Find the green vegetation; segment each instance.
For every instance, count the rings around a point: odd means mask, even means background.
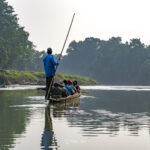
[[[42,72],[31,72],[23,71],[7,70],[0,70],[0,85],[11,84],[27,84],[31,85],[32,84],[36,85],[40,84],[41,85],[45,85],[45,74]],[[65,79],[68,80],[68,79],[71,80],[76,80],[78,81],[80,85],[97,85],[98,83],[94,80],[91,79],[87,77],[83,77],[76,75],[70,75],[57,73],[55,79],[55,81],[61,81]]]
[[[87,38],[83,41],[75,42],[77,41],[72,41],[69,46],[67,50],[67,55],[64,56],[58,68],[58,72],[68,74],[73,74],[90,77],[98,81],[102,84],[133,85],[150,85],[150,45],[146,45],[139,40],[141,39],[132,39],[128,42],[123,43],[121,37],[113,37],[108,40],[103,40],[96,38],[91,37]],[[36,50],[34,44],[28,39],[29,33],[24,30],[24,27],[19,26],[17,16],[14,12],[13,7],[9,6],[6,0],[0,0],[0,69],[4,70],[11,69],[9,70],[30,71],[34,71],[43,72],[43,64],[42,59],[47,54],[43,51],[40,52]],[[22,72],[15,74],[15,71],[10,73],[8,70],[5,74],[0,77],[0,81],[5,81],[8,85],[10,81],[13,83],[18,83],[18,79],[22,83],[30,82],[34,83],[41,82],[38,78],[42,78],[43,74],[33,72],[32,74],[26,73],[22,73]],[[69,77],[62,75],[57,74],[57,78],[59,81],[59,77],[63,78],[79,78],[79,76],[74,76]],[[89,79],[83,78],[81,83],[86,84]]]
[[[68,49],[67,50],[67,55],[63,57],[62,61],[59,67],[59,72],[64,73],[79,74],[77,75],[85,76],[85,75],[94,79],[98,81],[102,84],[109,84],[122,85],[150,85],[150,45],[146,45],[139,40],[141,39],[131,39],[130,42],[123,43],[121,39],[121,37],[113,37],[106,41],[91,37],[92,38],[87,38],[83,41],[76,42],[76,41],[71,42]]]
[[[28,40],[29,34],[29,33],[24,30],[24,27],[21,27],[18,23],[18,19],[16,14],[14,14],[14,11],[12,7],[7,4],[6,0],[0,0],[0,69],[9,69],[26,70],[30,70],[42,71],[43,68],[41,67],[43,66],[42,62],[42,58],[45,54],[45,52],[44,51],[40,52],[35,50],[35,47],[32,42]]]

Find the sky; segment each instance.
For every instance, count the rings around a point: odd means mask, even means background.
[[[83,40],[88,37],[93,37],[98,38],[102,40],[107,40],[112,37],[121,36],[123,42],[128,41],[133,38],[140,38],[143,43],[150,46],[150,21],[149,17],[150,11],[150,0],[6,0],[14,9],[16,14],[18,15],[20,25],[25,27],[25,30],[30,34],[29,38],[33,43],[38,51],[45,50],[45,52],[48,47],[52,48],[54,53],[60,53],[61,50],[66,37],[67,32],[73,15],[75,12],[75,16],[71,31],[66,44],[64,54],[70,42],[74,40],[78,42],[78,41]]]

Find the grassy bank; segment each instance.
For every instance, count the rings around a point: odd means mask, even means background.
[[[45,74],[42,72],[30,72],[24,71],[8,70],[0,70],[0,85],[9,85],[14,84],[29,85],[45,85]],[[61,81],[66,79],[67,80],[76,80],[78,81],[80,85],[97,85],[98,83],[98,82],[90,78],[86,77],[84,77],[76,75],[63,74],[57,73],[55,77],[55,81]]]

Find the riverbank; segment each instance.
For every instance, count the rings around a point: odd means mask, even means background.
[[[24,71],[8,70],[0,70],[0,87],[2,87],[6,85],[20,84],[21,85],[45,85],[45,76],[44,72],[32,72]],[[84,77],[76,75],[67,74],[63,74],[57,73],[55,77],[55,80],[56,82],[61,81],[66,79],[67,80],[76,80],[78,81],[80,85],[98,85],[98,83],[97,81],[92,79],[88,77]]]

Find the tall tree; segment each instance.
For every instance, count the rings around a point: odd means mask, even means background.
[[[43,59],[40,57],[43,52],[40,52],[36,51],[34,46],[32,42],[28,40],[29,36],[29,33],[24,30],[24,27],[22,27],[18,24],[18,20],[17,16],[14,12],[13,8],[10,6],[8,4],[5,0],[0,0],[0,69],[9,69],[28,70],[40,70],[38,65],[40,63],[34,63],[37,62],[37,58],[40,61]],[[41,70],[42,72],[42,68],[40,65]]]

